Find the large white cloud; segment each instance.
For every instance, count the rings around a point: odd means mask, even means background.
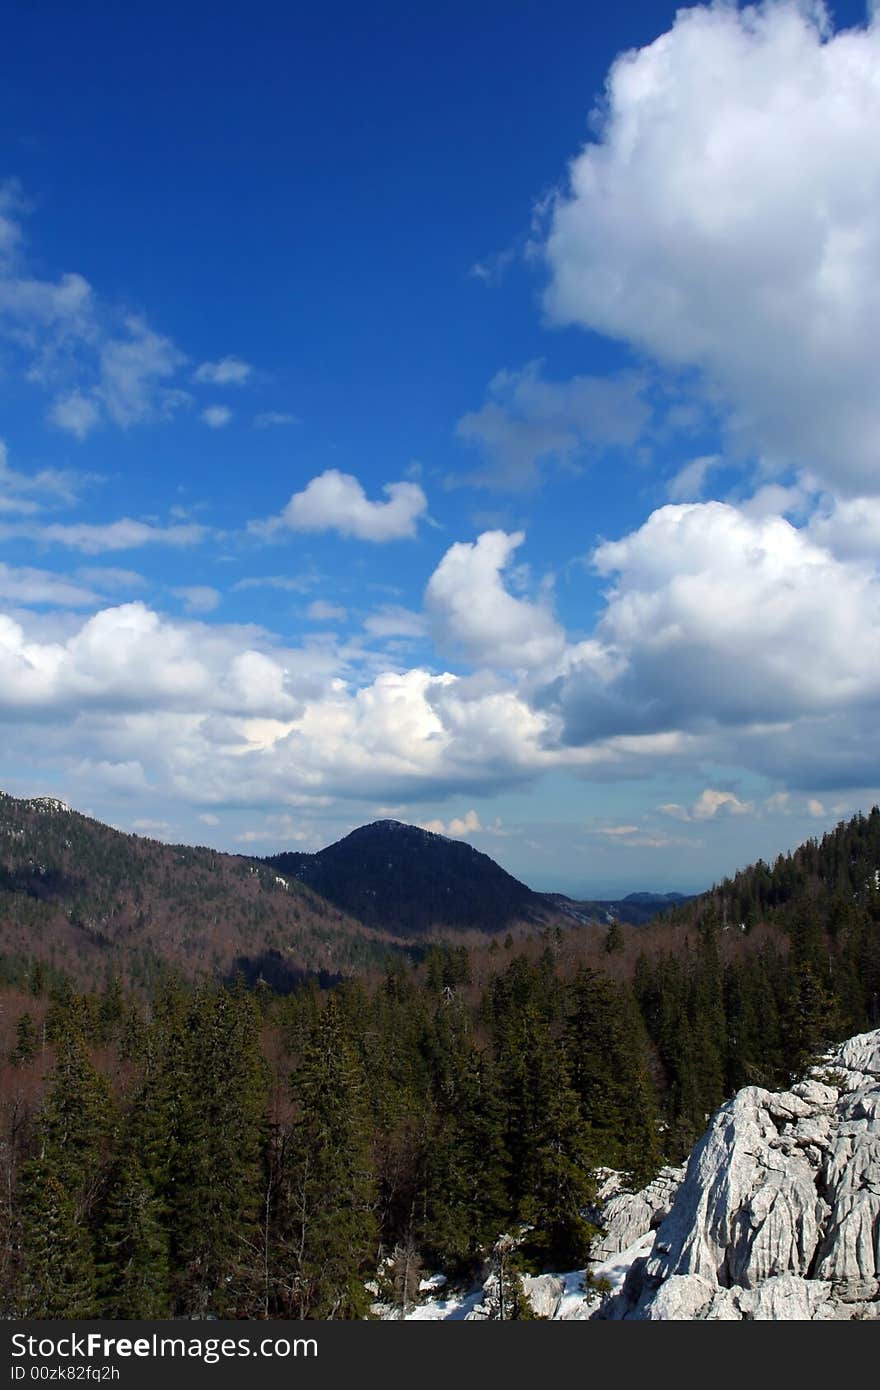
[[[303,491],[294,494],[280,515],[267,521],[252,522],[250,529],[257,534],[272,536],[284,530],[321,532],[334,531],[339,534],[373,542],[382,542],[415,536],[418,522],[427,511],[427,500],[421,487],[415,483],[403,481],[385,484],[382,489],[387,501],[370,501],[357,477],[331,468],[313,478]]]
[[[621,56],[611,70],[597,135],[571,164],[569,189],[556,202],[544,250],[552,275],[545,306],[555,322],[578,323],[636,345],[667,364],[700,368],[741,444],[760,451],[766,465],[810,465],[833,489],[875,495],[880,487],[880,394],[877,389],[876,337],[880,308],[880,23],[832,35],[822,6],[783,1],[740,9],[727,3],[679,10],[672,28],[647,47]]]
[[[456,543],[448,550],[426,585],[425,603],[435,640],[441,648],[463,656],[470,662],[483,666],[510,669],[528,669],[553,663],[561,656],[565,642],[564,634],[546,605],[513,596],[505,586],[501,577],[524,538],[522,531],[510,534],[500,531],[483,532],[475,543]]]
[[[288,718],[302,709],[296,679],[280,654],[262,651],[253,644],[255,633],[245,627],[230,631],[216,626],[176,623],[163,619],[140,601],[100,610],[81,624],[66,640],[51,642],[28,636],[20,622],[0,613],[0,712],[17,720],[50,715],[69,721],[83,710],[158,709],[201,713],[214,711]]]
[[[751,518],[730,504],[711,503],[661,507],[642,527],[620,540],[599,545],[593,558],[599,572],[613,579],[595,641],[581,660],[575,652],[565,673],[544,692],[544,700],[564,713],[568,738],[578,743],[613,733],[684,729],[741,728],[863,709],[880,703],[880,585],[871,566],[838,559],[780,516]]]

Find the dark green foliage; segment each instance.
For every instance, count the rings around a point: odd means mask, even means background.
[[[298,1113],[289,1133],[281,1175],[278,1230],[272,1253],[276,1294],[286,1317],[348,1318],[365,1316],[370,1301],[363,1282],[375,1268],[379,1242],[375,1213],[377,1202],[363,1074],[345,1034],[339,1006],[330,998],[291,1080]]]
[[[266,860],[282,874],[300,880],[347,913],[369,926],[380,927],[402,936],[422,936],[441,927],[499,932],[514,922],[540,922],[552,913],[548,901],[506,872],[498,864],[463,841],[455,841],[400,822],[387,820],[360,827],[342,840],[314,854],[284,853]]]
[[[20,1195],[23,1266],[20,1283],[18,1316],[31,1318],[81,1319],[97,1316],[96,1276],[92,1240],[76,1200],[59,1176],[57,1165],[49,1158],[33,1160],[24,1171]]]
[[[161,1205],[144,1174],[136,1154],[130,1151],[123,1154],[110,1175],[99,1221],[97,1281],[101,1317],[130,1319],[161,1319],[170,1315],[169,1238],[163,1222]]]
[[[16,1043],[10,1055],[10,1059],[14,1065],[22,1065],[29,1061],[36,1055],[38,1048],[38,1038],[37,1031],[30,1013],[24,1013],[19,1020],[16,1027]]]

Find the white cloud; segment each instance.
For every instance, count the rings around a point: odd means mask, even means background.
[[[844,559],[860,559],[876,563],[880,557],[880,497],[858,497],[846,500],[827,498],[810,519],[809,534],[818,544],[826,547],[835,555]]]
[[[752,803],[743,802],[732,793],[708,788],[703,791],[691,810],[692,818],[696,820],[714,819],[719,812],[735,815],[741,815],[748,814],[752,809]]]
[[[283,591],[304,594],[315,587],[321,580],[322,576],[316,571],[309,571],[302,574],[292,575],[248,576],[236,582],[232,587],[235,592],[261,588],[271,588]]]
[[[213,429],[220,429],[229,424],[233,417],[232,409],[222,405],[215,405],[203,409],[200,417],[205,424]]]
[[[613,734],[687,729],[704,735],[719,727],[738,728],[853,710],[880,699],[880,588],[871,567],[838,561],[782,517],[750,518],[726,503],[714,502],[661,507],[642,527],[619,541],[602,543],[593,554],[597,570],[614,579],[592,644],[570,653],[566,669],[543,693],[547,705],[563,712],[568,738],[577,743]]]
[[[87,607],[97,605],[100,600],[95,592],[63,576],[48,571],[26,567],[15,568],[0,562],[0,600],[17,605],[51,605],[59,607]]]
[[[105,593],[144,588],[146,581],[144,576],[131,570],[107,566],[79,567],[75,573],[78,580],[94,586],[100,591]]]
[[[409,639],[418,639],[427,635],[427,623],[424,615],[407,609],[399,605],[384,605],[365,619],[363,628],[369,635],[380,639],[398,637]]]
[[[627,838],[639,833],[639,827],[633,824],[599,827],[594,833],[606,837],[614,838],[627,837]]]
[[[627,372],[608,377],[579,376],[559,383],[542,378],[540,362],[531,362],[520,371],[501,371],[490,381],[486,403],[478,410],[466,413],[457,424],[458,437],[480,448],[488,463],[471,477],[471,481],[494,487],[516,490],[533,486],[539,479],[541,467],[550,462],[569,463],[606,447],[635,445],[650,420],[651,409],[644,396],[648,381],[641,373]]]
[[[754,803],[742,801],[733,793],[710,788],[706,788],[689,809],[677,803],[667,803],[657,807],[662,813],[674,819],[686,822],[715,819],[718,814],[739,816],[752,813]]]
[[[635,345],[669,366],[701,369],[737,440],[762,454],[765,466],[808,465],[838,492],[877,495],[880,445],[880,401],[876,380],[876,325],[880,318],[880,143],[879,24],[830,35],[822,6],[782,1],[740,8],[732,4],[681,8],[671,29],[645,48],[622,55],[611,69],[596,136],[572,163],[567,191],[556,200],[544,249],[552,278],[544,302],[553,322],[580,324]]]
[[[524,533],[483,532],[474,544],[457,542],[448,550],[429,580],[425,595],[425,605],[434,639],[442,649],[460,654],[476,665],[507,669],[528,669],[549,665],[563,654],[565,635],[545,605],[513,596],[505,587],[501,577],[524,538]]]
[[[478,814],[474,809],[470,809],[460,817],[454,817],[447,822],[437,819],[422,823],[421,828],[435,833],[453,838],[462,838],[472,833],[483,830]]]
[[[169,339],[155,332],[139,317],[128,314],[123,321],[123,335],[108,336],[103,341],[99,351],[100,377],[93,393],[111,420],[123,429],[153,418],[167,417],[190,399],[185,391],[165,385],[186,362],[186,357]]]
[[[32,474],[27,474],[11,468],[8,462],[8,451],[4,442],[0,439],[0,511],[28,514],[41,510],[45,505],[71,504],[76,501],[79,487],[90,479],[89,475],[77,474],[71,471],[47,468]]]
[[[702,498],[709,473],[721,463],[720,455],[708,455],[696,458],[679,470],[667,484],[667,496],[671,502],[696,501]]]
[[[817,798],[810,798],[807,803],[807,808],[810,815],[816,818],[823,818],[826,814],[826,810],[824,804]]]
[[[253,369],[251,365],[239,358],[232,356],[227,356],[216,362],[205,362],[199,365],[193,375],[193,381],[200,384],[221,385],[243,385],[252,374]]]
[[[202,585],[190,585],[172,589],[172,593],[181,600],[187,613],[194,614],[208,613],[215,610],[219,604],[222,596],[218,590],[210,586]]]
[[[0,538],[25,538],[41,544],[66,546],[89,554],[136,548],[148,544],[160,544],[182,547],[198,544],[207,534],[207,528],[197,524],[160,526],[125,518],[113,522],[102,524],[80,523],[55,523],[38,526],[21,523],[0,525]]]
[[[55,279],[41,279],[33,274],[26,258],[22,218],[28,210],[21,195],[10,196],[6,184],[0,221],[0,329],[10,346],[14,363],[30,383],[50,391],[49,420],[57,427],[82,440],[101,423],[108,420],[124,428],[148,420],[168,417],[190,397],[172,381],[188,359],[169,338],[156,333],[143,318],[104,302],[82,275],[67,271]]]
[[[0,709],[20,717],[46,710],[69,716],[71,710],[95,709],[124,710],[228,711],[232,713],[287,717],[301,709],[285,666],[271,655],[247,643],[248,629],[230,634],[222,629],[165,620],[138,601],[98,611],[62,642],[30,641],[21,625],[0,614]]]
[[[384,502],[368,500],[361,483],[352,475],[331,468],[312,479],[304,490],[293,495],[281,515],[266,522],[252,522],[249,527],[254,533],[271,536],[283,530],[324,532],[333,530],[342,535],[378,543],[415,536],[418,522],[426,512],[427,500],[421,486],[411,482],[386,483],[382,489],[388,500]]]
[[[101,416],[100,409],[96,401],[76,390],[66,395],[58,397],[50,407],[49,418],[54,425],[82,440],[99,424]]]
[[[310,621],[325,622],[344,622],[348,615],[345,607],[325,600],[315,600],[308,606],[306,615]]]

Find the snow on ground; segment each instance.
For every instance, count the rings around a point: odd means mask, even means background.
[[[427,1299],[407,1312],[405,1321],[466,1320],[468,1315],[485,1297],[483,1286],[477,1286],[469,1290],[451,1290]],[[606,1280],[614,1293],[622,1286],[629,1268],[635,1260],[648,1254],[652,1246],[655,1234],[653,1230],[646,1233],[625,1250],[603,1262],[592,1264],[589,1271],[594,1281]],[[584,1268],[553,1276],[562,1280],[564,1291],[553,1320],[573,1320],[585,1316]],[[420,1290],[426,1294],[437,1288],[443,1276],[434,1276],[421,1281]],[[398,1316],[391,1309],[384,1309],[382,1315],[390,1319]],[[598,1303],[592,1299],[590,1312]]]

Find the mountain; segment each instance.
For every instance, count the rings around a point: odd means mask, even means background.
[[[163,960],[191,975],[230,976],[239,971],[250,981],[262,977],[280,989],[287,988],[306,971],[336,977],[386,958],[399,949],[388,936],[368,930],[300,882],[254,860],[199,847],[173,846],[115,830],[52,799],[19,800],[0,793],[0,952],[9,957],[35,956],[92,983],[109,972],[137,981],[150,978]]]
[[[828,1054],[804,1079],[780,1094],[750,1085],[719,1109],[691,1155],[683,1182],[664,1220],[632,1261],[621,1291],[599,1311],[599,1318],[649,1320],[823,1320],[880,1319],[880,1250],[877,1239],[880,1193],[880,1029],[851,1038]]]
[[[341,840],[313,854],[290,852],[269,857],[265,863],[284,875],[307,885],[341,910],[370,927],[380,927],[400,937],[422,937],[433,932],[474,930],[494,934],[518,926],[537,927],[559,918],[557,907],[544,895],[534,892],[487,856],[466,843],[393,820],[382,820],[360,827]]]

